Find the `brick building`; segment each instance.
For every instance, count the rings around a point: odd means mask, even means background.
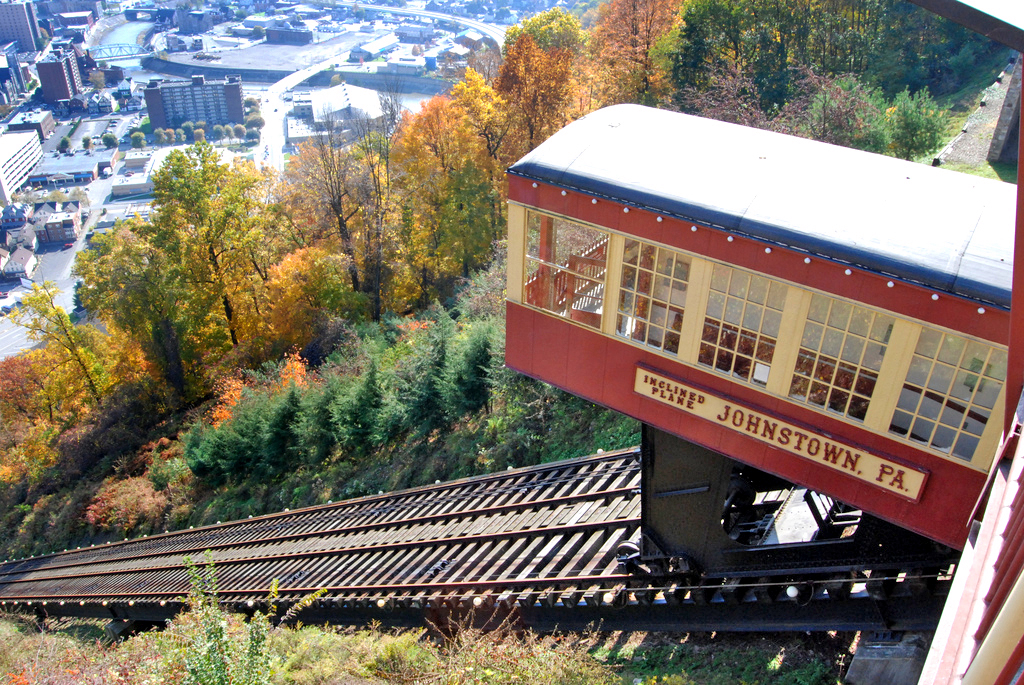
[[[31,52],[37,50],[37,42],[40,36],[39,31],[39,25],[34,6],[31,2],[0,2],[0,40],[5,42],[12,41],[18,41],[20,52]]]
[[[229,75],[224,80],[208,81],[201,75],[193,75],[190,81],[164,81],[152,80],[144,91],[151,123],[154,128],[176,128],[186,121],[205,121],[209,125],[244,122],[243,96],[240,75]]]
[[[61,100],[70,100],[73,96],[85,92],[78,63],[77,56],[72,52],[60,50],[54,50],[51,54],[36,64],[40,83],[42,87],[44,101],[50,104],[55,104]]]

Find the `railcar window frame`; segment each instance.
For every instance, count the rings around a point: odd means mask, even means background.
[[[775,352],[778,347],[785,308],[790,286],[780,280],[749,270],[718,262],[712,262],[712,272],[704,308],[700,342],[695,364],[738,382],[764,389],[768,389]]]
[[[617,297],[615,335],[635,343],[678,358],[681,345],[686,346],[682,338],[691,269],[693,258],[685,253],[632,237],[626,237],[623,243],[621,273]]]
[[[839,298],[809,290],[811,297],[787,396],[790,400],[861,424],[865,424],[897,317]]]
[[[998,409],[1006,378],[1007,350],[989,343],[930,326],[922,326],[888,426],[889,433],[916,446],[924,447],[961,461],[972,462],[977,454],[990,418]]]
[[[524,303],[565,319],[601,331],[607,306],[608,255],[611,242],[611,231],[562,216],[527,209],[524,237],[522,297]],[[582,302],[582,307],[574,306]]]

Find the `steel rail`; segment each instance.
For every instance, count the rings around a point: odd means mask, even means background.
[[[627,520],[599,521],[582,524],[544,528],[522,529],[474,535],[466,535],[400,542],[377,545],[286,553],[269,556],[257,556],[218,560],[214,566],[221,568],[228,566],[262,563],[269,561],[280,562],[328,557],[337,557],[392,550],[408,550],[439,545],[460,545],[485,543],[498,540],[528,536],[549,537],[560,534],[605,530],[614,525],[640,525],[638,517]],[[120,568],[65,575],[9,579],[5,584],[13,584],[112,576],[136,573],[149,573],[186,568],[184,563],[137,568]]]
[[[46,571],[96,565],[100,563],[120,563],[164,556],[181,555],[230,549],[254,545],[268,545],[314,538],[336,537],[374,530],[390,529],[395,527],[395,521],[380,521],[341,528],[321,528],[303,532],[279,535],[271,537],[229,541],[211,545],[194,545],[181,549],[151,551],[101,562],[93,561],[81,561],[63,564],[47,565]],[[545,506],[597,500],[628,495],[636,490],[635,486],[535,500],[493,507],[479,507],[475,509],[428,515],[401,521],[401,527],[405,528],[448,520],[497,515]],[[12,583],[23,582],[30,578],[17,578],[9,580],[2,580],[4,576],[31,573],[31,569],[25,571],[0,571],[0,583]],[[434,538],[423,541],[443,541],[447,538]],[[153,570],[147,566],[137,570]],[[48,576],[50,578],[60,578],[65,576]]]
[[[605,454],[481,477],[478,482],[468,478],[441,486],[426,486],[394,493],[276,513],[256,518],[111,543],[101,546],[67,551],[0,564],[0,577],[31,571],[23,566],[38,566],[47,559],[77,557],[81,559],[68,564],[47,564],[46,568],[74,567],[98,562],[88,558],[97,555],[105,556],[110,561],[122,561],[178,552],[178,548],[139,553],[125,557],[112,554],[133,546],[158,544],[170,540],[180,541],[236,530],[240,533],[258,532],[276,519],[274,530],[301,523],[298,519],[310,513],[337,520],[338,514],[347,509],[346,517],[377,515],[382,510],[390,511],[413,508],[425,504],[433,506],[529,490],[565,483],[579,482],[595,478],[605,479],[617,476],[636,477],[638,468],[622,458],[638,451],[634,448]],[[448,494],[432,498],[425,502],[407,502],[412,497],[456,490],[467,485],[481,485],[508,480],[497,492],[475,491],[455,496]],[[551,472],[566,471],[574,467],[596,465],[624,461],[608,471],[578,473],[544,480],[543,476]],[[454,510],[425,517],[438,519],[477,515],[488,508],[482,506],[476,510]],[[588,492],[575,497],[595,500],[627,492],[639,486],[635,486],[608,491]],[[523,501],[510,507],[528,508],[559,501],[559,497]],[[263,541],[258,537],[227,543],[218,543],[220,547],[241,546]],[[191,543],[182,552],[203,551],[212,547],[208,544]],[[397,521],[381,520],[365,528],[385,528]],[[283,538],[316,537],[317,531],[304,534],[277,536]],[[511,479],[541,476],[526,484]],[[399,499],[385,507],[378,507],[379,503],[390,499]],[[370,504],[376,506],[369,511],[360,511],[359,507]],[[293,525],[279,519],[295,519]],[[400,519],[403,525],[412,519]]]

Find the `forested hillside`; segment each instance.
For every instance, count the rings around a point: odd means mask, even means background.
[[[604,105],[626,102],[673,108],[913,159],[938,147],[949,120],[932,96],[949,96],[1006,57],[998,47],[899,0],[613,0],[572,16],[556,8],[512,28],[502,49],[478,54],[449,95],[426,102],[418,113],[402,112],[396,93],[381,93],[382,119],[360,122],[350,131],[330,120],[279,177],[246,161],[227,166],[206,143],[173,152],[154,179],[155,210],[148,222],[126,222],[78,257],[80,309],[72,316],[54,304],[51,284],[37,285],[14,316],[42,346],[0,364],[0,551],[17,556],[239,517],[626,446],[638,442],[638,424],[503,368],[505,168],[568,122]]]

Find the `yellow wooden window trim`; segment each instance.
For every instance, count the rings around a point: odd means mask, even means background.
[[[782,281],[778,281],[787,287],[786,301],[782,314],[782,320],[770,371],[769,380],[765,390],[773,395],[783,398],[796,405],[806,404],[789,398],[789,393],[812,296],[811,292]]]
[[[606,265],[605,284],[605,296],[602,311],[602,318],[601,333],[615,338],[618,314],[618,302],[620,295],[623,251],[626,238],[621,234],[612,232],[607,229],[603,229],[609,237]]]
[[[696,368],[703,368],[697,363],[697,359],[713,269],[713,263],[683,251],[674,250],[679,254],[690,259],[689,279],[687,285],[687,303],[685,308],[678,355],[680,360]]]
[[[901,437],[889,433],[889,427],[917,342],[920,326],[904,319],[894,317],[894,324],[878,375],[878,380],[865,417],[864,426],[877,433],[896,439]],[[879,310],[874,310],[877,317]]]
[[[524,206],[509,202],[508,211],[507,265],[518,265],[518,268],[506,268],[506,298],[510,301],[521,304],[524,302],[524,274],[526,267],[525,250],[527,211]]]

